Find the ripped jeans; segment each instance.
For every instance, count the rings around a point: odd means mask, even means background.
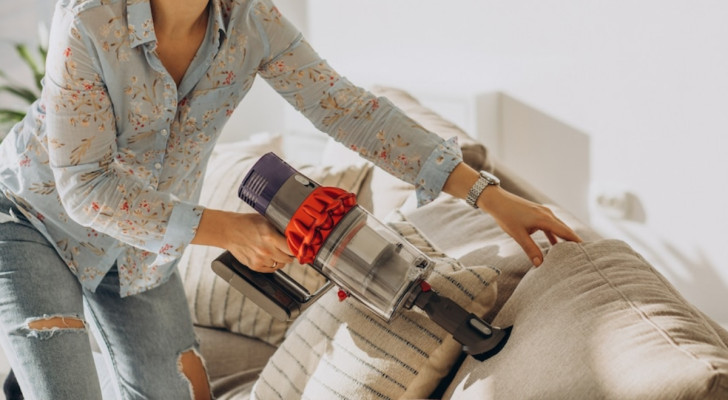
[[[197,351],[197,344],[181,281],[177,272],[163,286],[126,298],[120,298],[118,272],[113,267],[94,293],[83,288],[46,239],[14,209],[12,203],[0,193],[0,330],[0,342],[19,382],[26,399],[101,399],[102,395],[88,334],[90,328],[103,351],[108,369],[115,374],[115,395],[121,399],[189,399],[200,390],[209,390],[205,369]]]

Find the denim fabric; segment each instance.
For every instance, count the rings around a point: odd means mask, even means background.
[[[102,395],[92,353],[88,332],[92,328],[109,364],[109,369],[115,373],[119,399],[190,399],[190,385],[178,367],[178,358],[182,352],[198,349],[181,282],[177,273],[159,287],[131,297],[120,298],[117,268],[112,268],[94,293],[83,288],[53,247],[14,207],[12,203],[0,194],[0,341],[27,399],[101,399]],[[60,316],[84,320],[85,328],[61,328],[49,330],[28,329],[31,321]]]

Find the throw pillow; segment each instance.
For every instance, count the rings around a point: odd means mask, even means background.
[[[514,326],[510,340],[499,354],[483,363],[466,360],[444,398],[511,399],[661,399],[728,399],[728,346],[721,338],[720,328],[686,302],[658,272],[624,242],[615,240],[598,240],[584,243],[560,243],[552,248],[540,268],[531,270],[523,279],[494,322]]]
[[[296,322],[284,341],[265,367],[253,389],[253,398],[262,399],[331,398],[368,399],[423,398],[431,394],[443,377],[447,375],[461,353],[461,345],[417,308],[406,310],[386,324],[356,300],[350,299],[340,302],[334,290],[330,291],[304,313]],[[389,225],[437,263],[428,281],[440,293],[451,298],[474,313],[483,315],[495,301],[497,270],[484,266],[466,266],[447,256],[433,246],[421,232],[401,214],[393,214]]]
[[[228,284],[211,270],[211,262],[224,251],[213,247],[190,245],[180,260],[179,266],[194,323],[199,326],[225,329],[232,332],[260,339],[275,346],[281,342],[290,322],[277,320]],[[237,196],[237,188],[247,172],[263,154],[272,151],[282,156],[281,137],[276,135],[231,143],[225,143],[217,146],[209,163],[202,189],[200,203],[207,207],[239,212],[256,212]],[[371,168],[366,163],[346,166],[333,166],[293,165],[298,171],[324,186],[336,186],[355,193],[359,192]],[[326,281],[309,267],[294,261],[282,269],[309,290],[314,291]],[[371,199],[358,196],[358,201],[365,207],[371,207]]]

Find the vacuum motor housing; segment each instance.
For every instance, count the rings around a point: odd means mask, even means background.
[[[390,320],[398,308],[412,306],[411,293],[419,290],[419,285],[430,273],[433,263],[419,250],[356,203],[356,196],[338,188],[321,186],[292,167],[273,153],[267,153],[255,164],[243,180],[238,191],[239,197],[264,216],[280,231],[286,234],[289,247],[299,262],[308,264],[339,286],[345,293],[358,299],[385,320]]]

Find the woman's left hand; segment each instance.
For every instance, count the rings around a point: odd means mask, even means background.
[[[581,242],[579,236],[568,226],[554,215],[548,207],[527,200],[509,192],[497,185],[491,185],[486,187],[476,201],[478,208],[491,214],[502,229],[513,238],[522,248],[535,266],[539,266],[543,261],[543,254],[530,235],[537,231],[543,231],[552,245],[557,243],[558,238],[569,241]],[[445,183],[443,191],[460,198],[465,198],[473,184],[479,177],[478,172],[464,163],[460,163],[453,170]]]
[[[558,238],[569,241],[581,242],[581,238],[568,226],[562,221],[547,207],[524,199],[509,192],[498,186],[489,186],[483,192],[476,203],[480,209],[491,214],[502,229],[508,234],[521,246],[532,262],[534,266],[539,266],[543,261],[543,255],[540,249],[531,236],[535,232],[542,230],[552,245],[557,243]]]

